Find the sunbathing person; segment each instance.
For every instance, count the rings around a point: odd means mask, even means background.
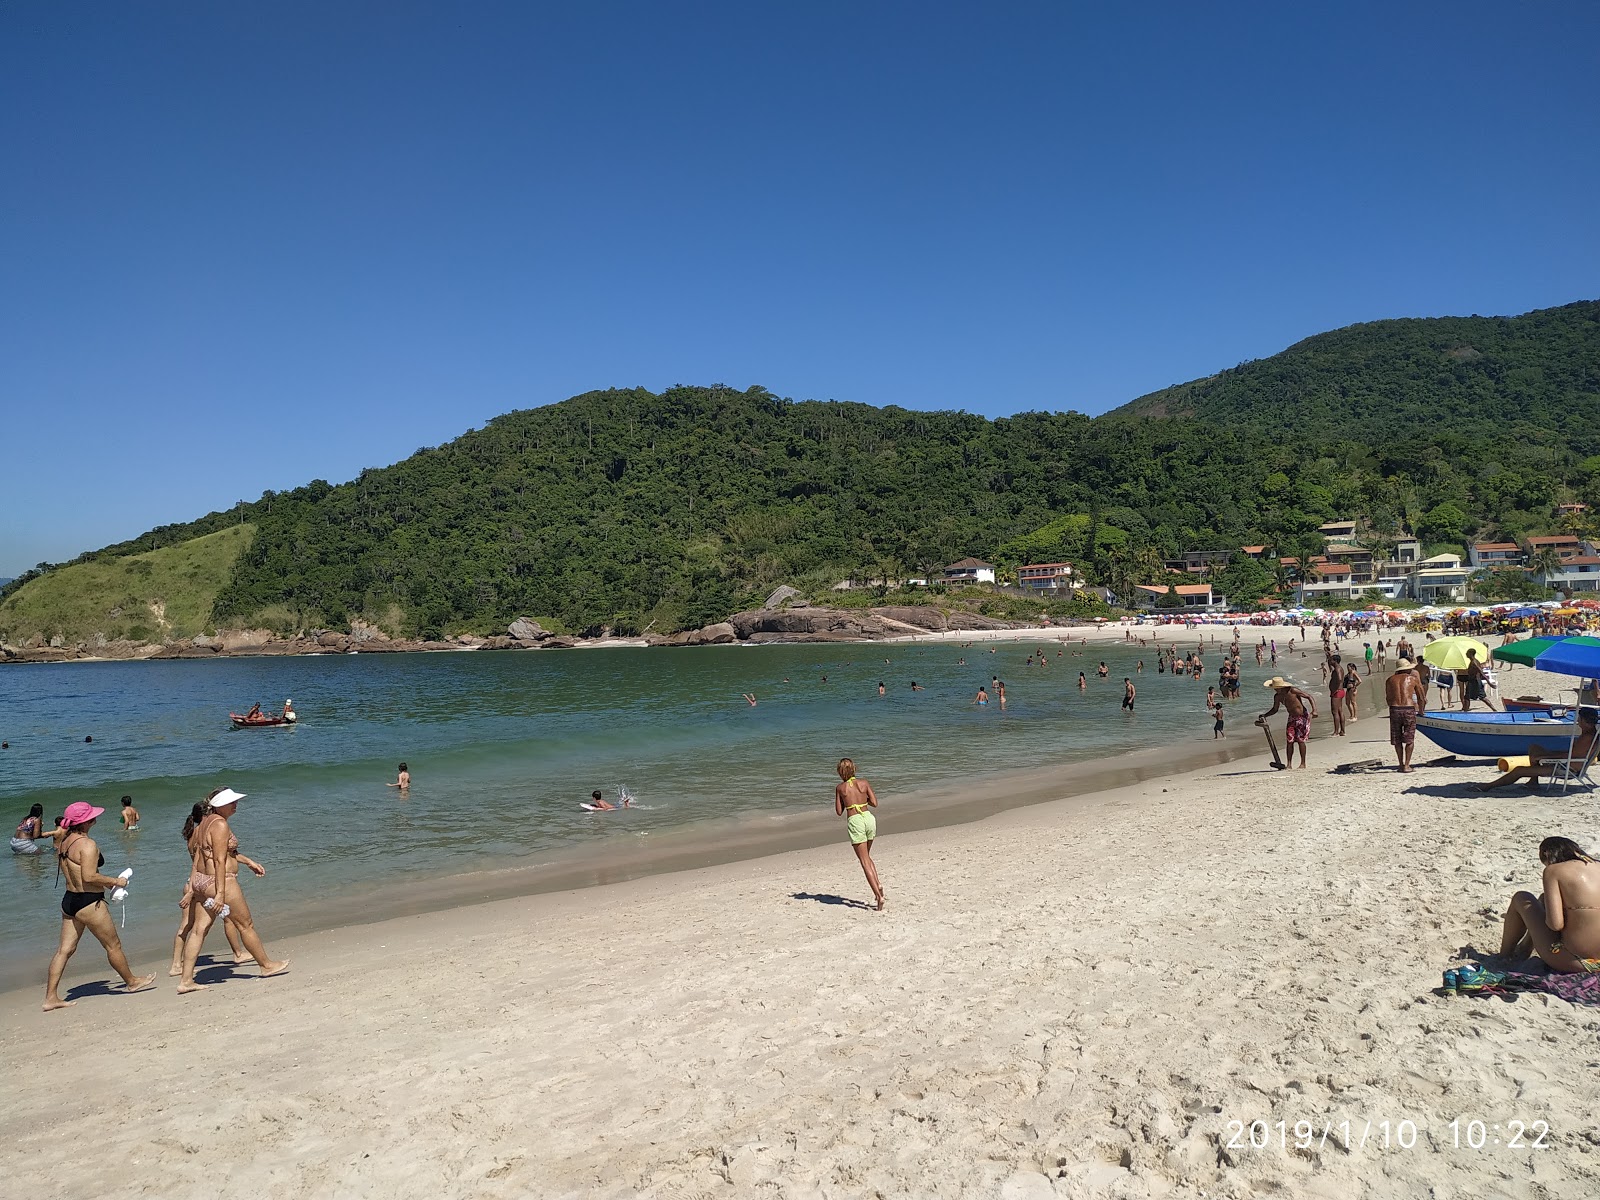
[[[1596,735],[1596,717],[1593,711],[1580,708],[1578,716],[1579,732],[1569,748],[1549,749],[1536,744],[1530,746],[1527,765],[1513,767],[1493,781],[1477,785],[1479,791],[1485,791],[1510,785],[1519,780],[1526,780],[1529,788],[1538,787],[1541,774],[1552,774],[1555,765],[1567,762],[1569,758],[1580,762],[1588,757]]]
[[[1539,859],[1544,864],[1542,897],[1523,890],[1514,894],[1505,915],[1500,955],[1512,959],[1525,957],[1529,948],[1549,969],[1561,973],[1600,973],[1600,865],[1571,840],[1563,837],[1547,837],[1539,845]]]

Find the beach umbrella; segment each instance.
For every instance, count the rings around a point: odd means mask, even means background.
[[[1423,647],[1422,659],[1431,665],[1447,670],[1464,670],[1470,665],[1466,653],[1469,649],[1475,650],[1479,664],[1488,664],[1490,656],[1489,648],[1482,642],[1474,638],[1457,636],[1437,639]]]
[[[1540,616],[1544,610],[1531,606],[1521,606],[1503,615],[1513,619],[1523,619]]]
[[[1499,660],[1528,665],[1540,670],[1586,678],[1600,677],[1600,638],[1584,636],[1530,639],[1503,647],[1495,652]]]
[[[1541,637],[1523,640],[1496,648],[1493,652],[1495,660],[1533,667],[1540,655],[1566,639],[1557,637]]]

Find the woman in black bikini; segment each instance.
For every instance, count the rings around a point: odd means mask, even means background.
[[[136,978],[130,970],[105,899],[104,888],[127,887],[124,880],[99,874],[105,859],[87,832],[104,810],[79,801],[68,807],[63,820],[64,833],[57,851],[61,874],[65,876],[67,890],[62,899],[63,916],[60,945],[49,966],[44,1011],[69,1007],[73,1002],[60,999],[58,988],[67,963],[76,950],[86,928],[105,948],[109,964],[121,977],[129,993],[147,988],[156,979],[153,974]]]

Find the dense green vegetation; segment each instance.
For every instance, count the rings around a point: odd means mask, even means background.
[[[1600,301],[1512,317],[1384,321],[1310,338],[1276,356],[1145,397],[1101,418],[1034,411],[992,421],[968,414],[785,400],[758,387],[740,392],[723,386],[592,392],[549,407],[510,413],[463,437],[337,487],[321,482],[84,556],[90,562],[121,559],[249,520],[258,532],[215,602],[215,622],[318,626],[365,616],[401,634],[498,629],[519,613],[550,618],[571,629],[670,630],[718,619],[784,581],[814,592],[845,576],[901,578],[973,554],[1012,568],[1025,561],[1068,559],[1113,588],[1157,577],[1161,558],[1186,549],[1222,549],[1259,541],[1293,556],[1319,551],[1316,526],[1331,517],[1365,517],[1378,540],[1413,531],[1432,545],[1459,545],[1488,533],[1509,538],[1554,527],[1554,502],[1579,496],[1600,507]],[[1278,565],[1233,562],[1218,585],[1239,600],[1282,586]]]
[[[0,641],[21,642],[30,638],[59,636],[77,642],[101,634],[110,640],[157,641],[191,637],[208,630],[217,599],[231,577],[236,560],[250,544],[255,528],[236,524],[218,531],[147,553],[104,557],[56,569],[0,601]]]

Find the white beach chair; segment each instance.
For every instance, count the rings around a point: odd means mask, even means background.
[[[1592,789],[1597,785],[1590,773],[1600,749],[1600,737],[1596,737],[1592,742],[1587,755],[1572,758],[1569,744],[1569,759],[1549,762],[1553,772],[1545,791],[1553,790],[1559,781],[1563,794],[1573,783]]]

